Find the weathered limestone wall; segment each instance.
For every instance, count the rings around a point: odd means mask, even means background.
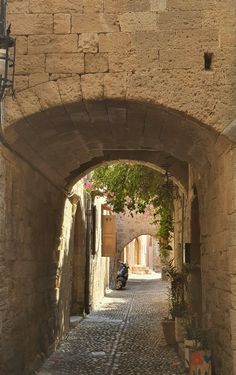
[[[235,354],[236,348],[235,326],[236,322],[235,285],[235,276],[236,272],[235,261],[235,149],[232,149],[220,156],[215,162],[208,175],[202,176],[192,171],[190,172],[189,189],[188,194],[185,198],[184,215],[184,230],[183,243],[187,242],[191,243],[192,239],[191,226],[191,208],[196,192],[193,191],[195,185],[198,196],[199,204],[199,217],[201,234],[200,239],[201,261],[201,280],[202,284],[192,292],[196,295],[198,294],[198,289],[201,289],[202,301],[203,325],[212,331],[211,344],[215,367],[215,373],[218,375],[235,374],[236,368]],[[175,226],[175,255],[177,258],[177,264],[180,265],[181,261],[181,249],[182,227],[181,219],[182,215],[182,203],[180,199],[176,204]],[[192,231],[197,226],[197,222],[193,222],[193,226]]]
[[[16,68],[18,84],[15,100],[7,99],[6,107],[5,140],[16,150],[27,159],[32,161],[46,176],[60,186],[70,186],[86,169],[87,163],[91,168],[99,161],[114,160],[135,153],[142,160],[143,151],[157,151],[156,160],[160,160],[160,166],[169,155],[181,175],[185,177],[186,163],[190,163],[200,170],[209,167],[217,152],[215,145],[218,139],[217,149],[223,148],[217,133],[208,130],[212,128],[221,133],[236,116],[235,85],[235,37],[235,4],[234,0],[186,1],[178,0],[112,1],[83,0],[69,2],[52,0],[48,3],[34,0],[24,1],[12,0],[9,7],[9,21],[18,40]],[[204,52],[214,53],[211,71],[204,70]]]
[[[56,278],[56,284],[54,306],[56,310],[56,316],[58,324],[57,335],[57,341],[63,337],[67,333],[69,329],[69,321],[71,306],[72,280],[72,268],[74,245],[74,222],[75,218],[76,204],[73,204],[73,200],[68,199],[64,199],[63,219],[61,224],[59,241],[59,245],[56,251],[56,260],[55,264]]]
[[[83,190],[83,184],[76,184],[73,197],[68,198],[36,171],[5,148],[1,146],[0,155],[0,267],[0,368],[0,374],[28,374],[29,369],[36,368],[40,361],[53,350],[60,339],[68,332],[71,303],[73,256],[75,244],[75,230],[80,237],[80,245],[79,250],[83,252],[81,262],[78,266],[83,278],[85,278],[83,267],[84,263],[86,241],[86,200]],[[96,305],[104,295],[105,288],[108,284],[108,260],[101,257],[100,243],[99,248],[95,258],[91,262],[91,278],[90,282],[94,281],[90,302],[92,306]],[[80,210],[81,218],[83,225],[75,227],[75,221],[76,209]],[[81,282],[81,275],[77,281]]]
[[[63,194],[54,187],[34,170],[17,158],[10,152],[1,146],[0,155],[0,179],[1,191],[0,216],[1,220],[0,241],[1,279],[0,286],[0,325],[1,329],[0,340],[0,374],[23,374],[26,365],[40,359],[40,357],[36,358],[36,354],[47,353],[55,339],[58,329],[58,323],[56,315],[56,275],[58,227],[60,223]]]
[[[193,178],[199,193],[202,252],[203,309],[209,325],[214,327],[214,354],[220,360],[216,370],[223,375],[233,375],[230,329],[232,327],[232,345],[235,350],[235,310],[234,291],[235,283],[234,240],[235,214],[234,210],[235,162],[228,153],[215,160],[218,134],[209,135],[202,123],[212,126],[220,133],[236,116],[235,86],[236,82],[236,61],[235,0],[220,1],[146,0],[141,1],[89,0],[78,1],[50,0],[10,0],[9,5],[9,20],[18,43],[16,67],[17,99],[7,99],[5,133],[7,142],[58,186],[65,186],[65,179],[75,170],[97,157],[112,158],[105,150],[146,150],[164,151],[198,169]],[[65,309],[69,310],[69,295],[64,295],[70,279],[66,271],[70,261],[69,250],[71,244],[66,240],[61,244],[59,239],[65,198],[52,184],[21,162],[16,162],[9,153],[3,160],[3,193],[0,209],[7,213],[0,217],[4,228],[1,232],[4,253],[10,258],[1,262],[4,277],[1,310],[3,325],[4,353],[13,373],[23,369],[25,362],[33,360],[36,353],[46,351],[60,330],[60,325],[56,318]],[[71,202],[66,202],[66,224],[63,230],[66,237],[73,231]],[[211,72],[204,70],[204,52],[214,53]],[[173,108],[185,115],[169,113],[167,108]],[[151,101],[155,106],[145,111],[145,105]],[[122,106],[120,101],[108,103],[107,99],[124,100]],[[63,321],[66,329],[69,320],[65,317]],[[58,270],[58,260],[65,268]],[[58,277],[61,291],[58,297]],[[11,282],[8,276],[17,275]],[[17,348],[13,362],[13,348]],[[13,259],[20,254],[19,262]],[[11,313],[6,315],[6,305]],[[37,325],[27,323],[37,321]],[[28,326],[28,336],[24,334]],[[191,197],[188,198],[189,210]],[[102,280],[101,272],[97,277]]]
[[[231,0],[221,1],[146,0],[142,1],[84,0],[67,2],[63,0],[53,0],[49,2],[35,0],[25,1],[11,0],[8,11],[13,33],[17,36],[18,42],[16,67],[17,77],[17,91],[33,88],[44,82],[57,80],[59,76],[68,77],[77,75],[81,82],[83,99],[91,99],[104,97],[139,100],[150,100],[184,112],[220,130],[234,118],[236,113],[236,106],[234,101],[236,48],[235,43],[235,2]],[[204,70],[204,52],[213,52],[213,70],[209,72]],[[223,96],[224,102],[218,102]]]
[[[236,272],[235,265],[235,256],[234,225],[232,219],[234,220],[235,206],[235,149],[224,154],[218,158],[211,169],[210,175],[202,182],[199,191],[200,218],[201,236],[201,256],[203,307],[203,313],[205,317],[207,325],[213,330],[212,341],[215,360],[216,374],[235,374],[236,368],[234,319],[235,315],[234,290],[232,281]]]
[[[96,207],[96,224],[95,228],[96,232],[95,252],[92,256],[91,238],[86,242],[87,234],[91,237],[91,225],[92,227],[90,207],[87,205],[89,197],[84,190],[84,181],[82,180],[73,187],[73,194],[70,199],[66,199],[65,204],[59,249],[59,259],[57,271],[57,285],[59,314],[58,319],[61,329],[60,338],[68,331],[71,306],[71,300],[72,282],[73,282],[78,298],[83,298],[83,304],[85,301],[85,279],[88,278],[89,286],[88,295],[90,308],[94,309],[101,301],[109,284],[109,258],[102,257],[102,245],[101,241],[102,235],[101,219],[102,215],[102,204],[104,203],[102,199],[96,199],[94,203]],[[89,274],[86,274],[86,252],[88,249]],[[79,218],[80,227],[76,221],[76,215],[79,214]],[[82,312],[77,310],[75,316]]]
[[[120,255],[125,246],[129,244],[132,240],[138,237],[143,234],[148,234],[154,237],[157,233],[157,226],[152,224],[151,223],[151,218],[142,214],[136,214],[132,217],[127,213],[125,214],[117,214],[116,217],[117,239],[117,251]]]

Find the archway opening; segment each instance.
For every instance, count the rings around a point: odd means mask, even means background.
[[[53,280],[52,285],[42,297],[42,307],[46,302],[48,307],[47,315],[38,324],[44,332],[49,332],[50,340],[45,339],[45,349],[57,337],[65,333],[64,326],[54,311],[62,311],[63,319],[67,319],[67,311],[71,309],[63,305],[63,293],[67,296],[67,283],[58,305],[51,298],[50,292],[54,296],[58,291],[55,268],[58,267],[58,253],[66,250],[58,232],[58,207],[66,196],[68,200],[73,194],[76,182],[99,164],[116,160],[131,160],[154,165],[159,168],[168,165],[170,172],[182,187],[188,197],[189,181],[195,180],[202,190],[199,196],[201,200],[209,179],[213,186],[217,186],[214,175],[209,172],[216,160],[228,150],[229,143],[214,131],[184,114],[153,104],[134,101],[104,100],[91,102],[73,102],[54,105],[32,114],[26,114],[23,103],[15,103],[21,109],[17,113],[20,118],[9,124],[5,132],[6,146],[16,153],[15,159],[9,170],[15,178],[20,177],[13,188],[17,201],[12,211],[17,214],[17,204],[24,201],[24,196],[16,194],[17,186],[23,185],[22,191],[27,191],[29,197],[33,195],[30,188],[25,187],[30,179],[36,187],[40,175],[40,182],[45,189],[38,192],[37,197],[28,198],[27,206],[31,204],[39,214],[26,235],[28,240],[24,244],[24,252],[28,254],[33,265],[35,279],[43,279],[41,288],[45,286],[45,280]],[[93,280],[102,280],[105,286],[103,267],[96,254],[92,255],[91,270],[98,262],[100,266],[97,270]],[[49,238],[45,237],[41,240],[41,233],[47,231],[45,217],[50,217],[51,231],[53,235]],[[36,257],[32,259],[32,250],[35,237],[43,250]],[[192,231],[193,235],[192,242],[197,249],[199,230],[193,225]],[[45,254],[49,254],[50,264],[47,276],[43,267]],[[28,207],[24,207],[24,211],[21,215],[25,221],[34,221],[28,212]],[[76,285],[72,286],[73,303],[75,307],[77,302],[75,295]],[[34,307],[27,312],[30,321],[34,315]],[[82,207],[90,215],[90,208]],[[27,173],[22,165],[27,164]],[[200,297],[196,300],[196,305],[200,303]],[[62,245],[58,251],[58,241]],[[197,283],[201,282],[198,274]],[[196,211],[193,207],[193,218]],[[35,335],[32,330],[32,341]],[[209,200],[212,188],[208,194]],[[74,270],[75,280],[77,270]],[[86,251],[91,252],[90,246]],[[192,177],[188,174],[192,170]],[[37,261],[42,266],[38,267]],[[27,294],[24,300],[28,300]]]
[[[173,175],[178,174],[181,181],[186,177],[185,169],[190,165],[200,173],[210,168],[214,159],[230,146],[229,141],[212,129],[185,114],[160,105],[143,101],[123,100],[112,100],[108,98],[100,100],[77,102],[72,98],[66,98],[68,102],[55,104],[51,107],[42,107],[44,92],[42,84],[42,90],[33,93],[30,91],[24,94],[30,99],[38,103],[41,110],[28,114],[20,97],[14,104],[15,111],[9,119],[9,123],[4,132],[4,140],[6,144],[25,160],[26,160],[57,186],[71,188],[77,180],[100,163],[120,159],[141,160],[159,165],[169,164]],[[60,80],[50,88],[58,99],[62,98],[58,92],[60,85]],[[61,85],[65,86],[66,80],[62,80]],[[45,90],[49,88],[46,84]]]
[[[159,254],[159,245],[158,240],[154,237],[147,234],[143,234],[133,240],[125,246],[123,253],[123,260],[129,265],[131,273],[138,274],[147,274],[155,272],[161,272],[161,262]]]

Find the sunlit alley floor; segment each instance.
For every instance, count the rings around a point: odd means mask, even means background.
[[[183,366],[177,354],[171,347],[167,346],[163,337],[160,321],[166,314],[167,305],[166,300],[166,294],[167,284],[161,281],[157,274],[152,275],[132,275],[128,282],[127,287],[121,291],[112,291],[107,294],[98,310],[93,312],[71,331],[66,340],[61,344],[59,348],[45,363],[37,375],[71,375],[75,374],[82,375],[99,375],[128,374],[137,375],[141,374],[160,375],[181,375],[185,373]]]

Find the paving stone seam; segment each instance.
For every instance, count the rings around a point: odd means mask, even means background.
[[[109,362],[108,363],[108,368],[106,374],[107,375],[113,375],[115,372],[114,363],[115,365],[117,354],[117,349],[121,338],[125,330],[126,324],[131,313],[133,306],[134,299],[135,295],[135,291],[131,296],[127,311],[124,318],[122,323],[120,325],[119,329],[117,333],[116,339],[113,346]]]

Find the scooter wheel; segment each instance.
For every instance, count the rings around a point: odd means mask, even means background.
[[[122,289],[123,283],[122,285],[122,281],[118,280],[116,283],[116,290],[118,290]]]

